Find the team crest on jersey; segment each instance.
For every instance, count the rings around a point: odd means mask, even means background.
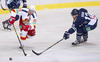
[[[31,17],[27,16],[29,17],[24,20],[23,21],[24,24],[29,24],[29,22],[31,19]]]

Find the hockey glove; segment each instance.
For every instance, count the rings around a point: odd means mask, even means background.
[[[66,30],[63,36],[63,38],[66,39],[64,40],[69,39],[69,34]]]

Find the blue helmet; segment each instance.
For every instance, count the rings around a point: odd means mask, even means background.
[[[80,8],[79,11],[88,13],[88,11],[84,8]]]
[[[72,16],[78,14],[79,14],[79,10],[77,9],[73,9],[71,13]]]

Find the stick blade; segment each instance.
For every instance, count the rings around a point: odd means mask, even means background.
[[[41,54],[43,53],[36,53],[33,49],[32,51],[33,53],[39,56]]]

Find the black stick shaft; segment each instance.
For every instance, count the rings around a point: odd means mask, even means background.
[[[57,41],[57,42],[46,49],[42,52],[42,53],[46,51],[54,46],[63,40],[62,38],[61,40]]]
[[[21,48],[25,56],[27,55],[25,52],[25,51],[20,40],[15,27],[13,23],[13,27],[17,37],[19,41],[20,45],[22,48]]]
[[[54,46],[63,40],[64,39],[62,39],[58,41],[46,49],[42,52],[40,53],[42,53],[46,51]]]

